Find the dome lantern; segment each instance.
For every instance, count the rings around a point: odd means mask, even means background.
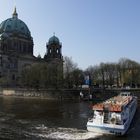
[[[12,15],[14,15],[11,17],[15,18],[18,18],[18,15],[16,11],[16,7],[15,6],[14,11]]]

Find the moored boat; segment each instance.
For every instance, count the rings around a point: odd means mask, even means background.
[[[87,130],[89,131],[101,133],[119,135],[124,135],[127,131],[130,125],[136,111],[137,105],[137,97],[135,96],[129,95],[131,94],[127,92],[123,92],[119,95],[109,99],[104,102],[96,104],[92,106],[93,114],[92,118],[89,119],[87,123]]]

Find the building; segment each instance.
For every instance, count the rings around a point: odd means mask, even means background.
[[[0,25],[0,84],[3,86],[18,86],[21,77],[21,73],[24,68],[28,66],[30,66],[35,63],[46,63],[50,68],[53,67],[57,72],[57,70],[61,71],[62,74],[63,72],[63,63],[62,50],[61,52],[62,46],[59,40],[55,35],[50,38],[47,44],[47,50],[44,58],[40,60],[38,60],[38,58],[33,55],[33,49],[34,47],[33,38],[30,31],[27,26],[23,21],[18,18],[18,15],[15,8],[11,18],[9,18],[3,21]]]
[[[49,73],[50,73],[50,77],[49,79],[51,80],[49,80],[52,86],[53,84],[53,87],[58,88],[61,84],[62,86],[63,72],[63,62],[62,49],[62,45],[58,38],[54,35],[49,39],[49,40],[47,44],[46,45],[46,49],[47,51],[45,57],[44,55],[44,59],[48,66],[50,70]]]

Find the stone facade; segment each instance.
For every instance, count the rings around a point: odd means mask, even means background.
[[[15,8],[14,12],[13,13],[12,18],[9,18],[1,23],[0,26],[0,84],[3,86],[18,86],[21,77],[21,73],[24,67],[29,66],[35,63],[40,63],[44,62],[48,65],[51,65],[51,67],[55,66],[56,70],[61,70],[62,74],[63,72],[63,59],[61,50],[62,48],[61,44],[58,39],[55,35],[49,39],[47,46],[47,52],[44,58],[39,61],[33,54],[33,45],[34,47],[33,39],[29,30],[27,26],[23,21],[18,18],[18,15]]]

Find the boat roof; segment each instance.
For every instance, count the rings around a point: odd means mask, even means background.
[[[129,95],[125,96],[119,95],[114,97],[113,97],[101,103],[100,103],[93,105],[93,108],[91,109],[96,110],[106,110],[114,112],[114,111],[117,112],[121,112],[123,107],[130,103],[132,99],[132,96]]]

